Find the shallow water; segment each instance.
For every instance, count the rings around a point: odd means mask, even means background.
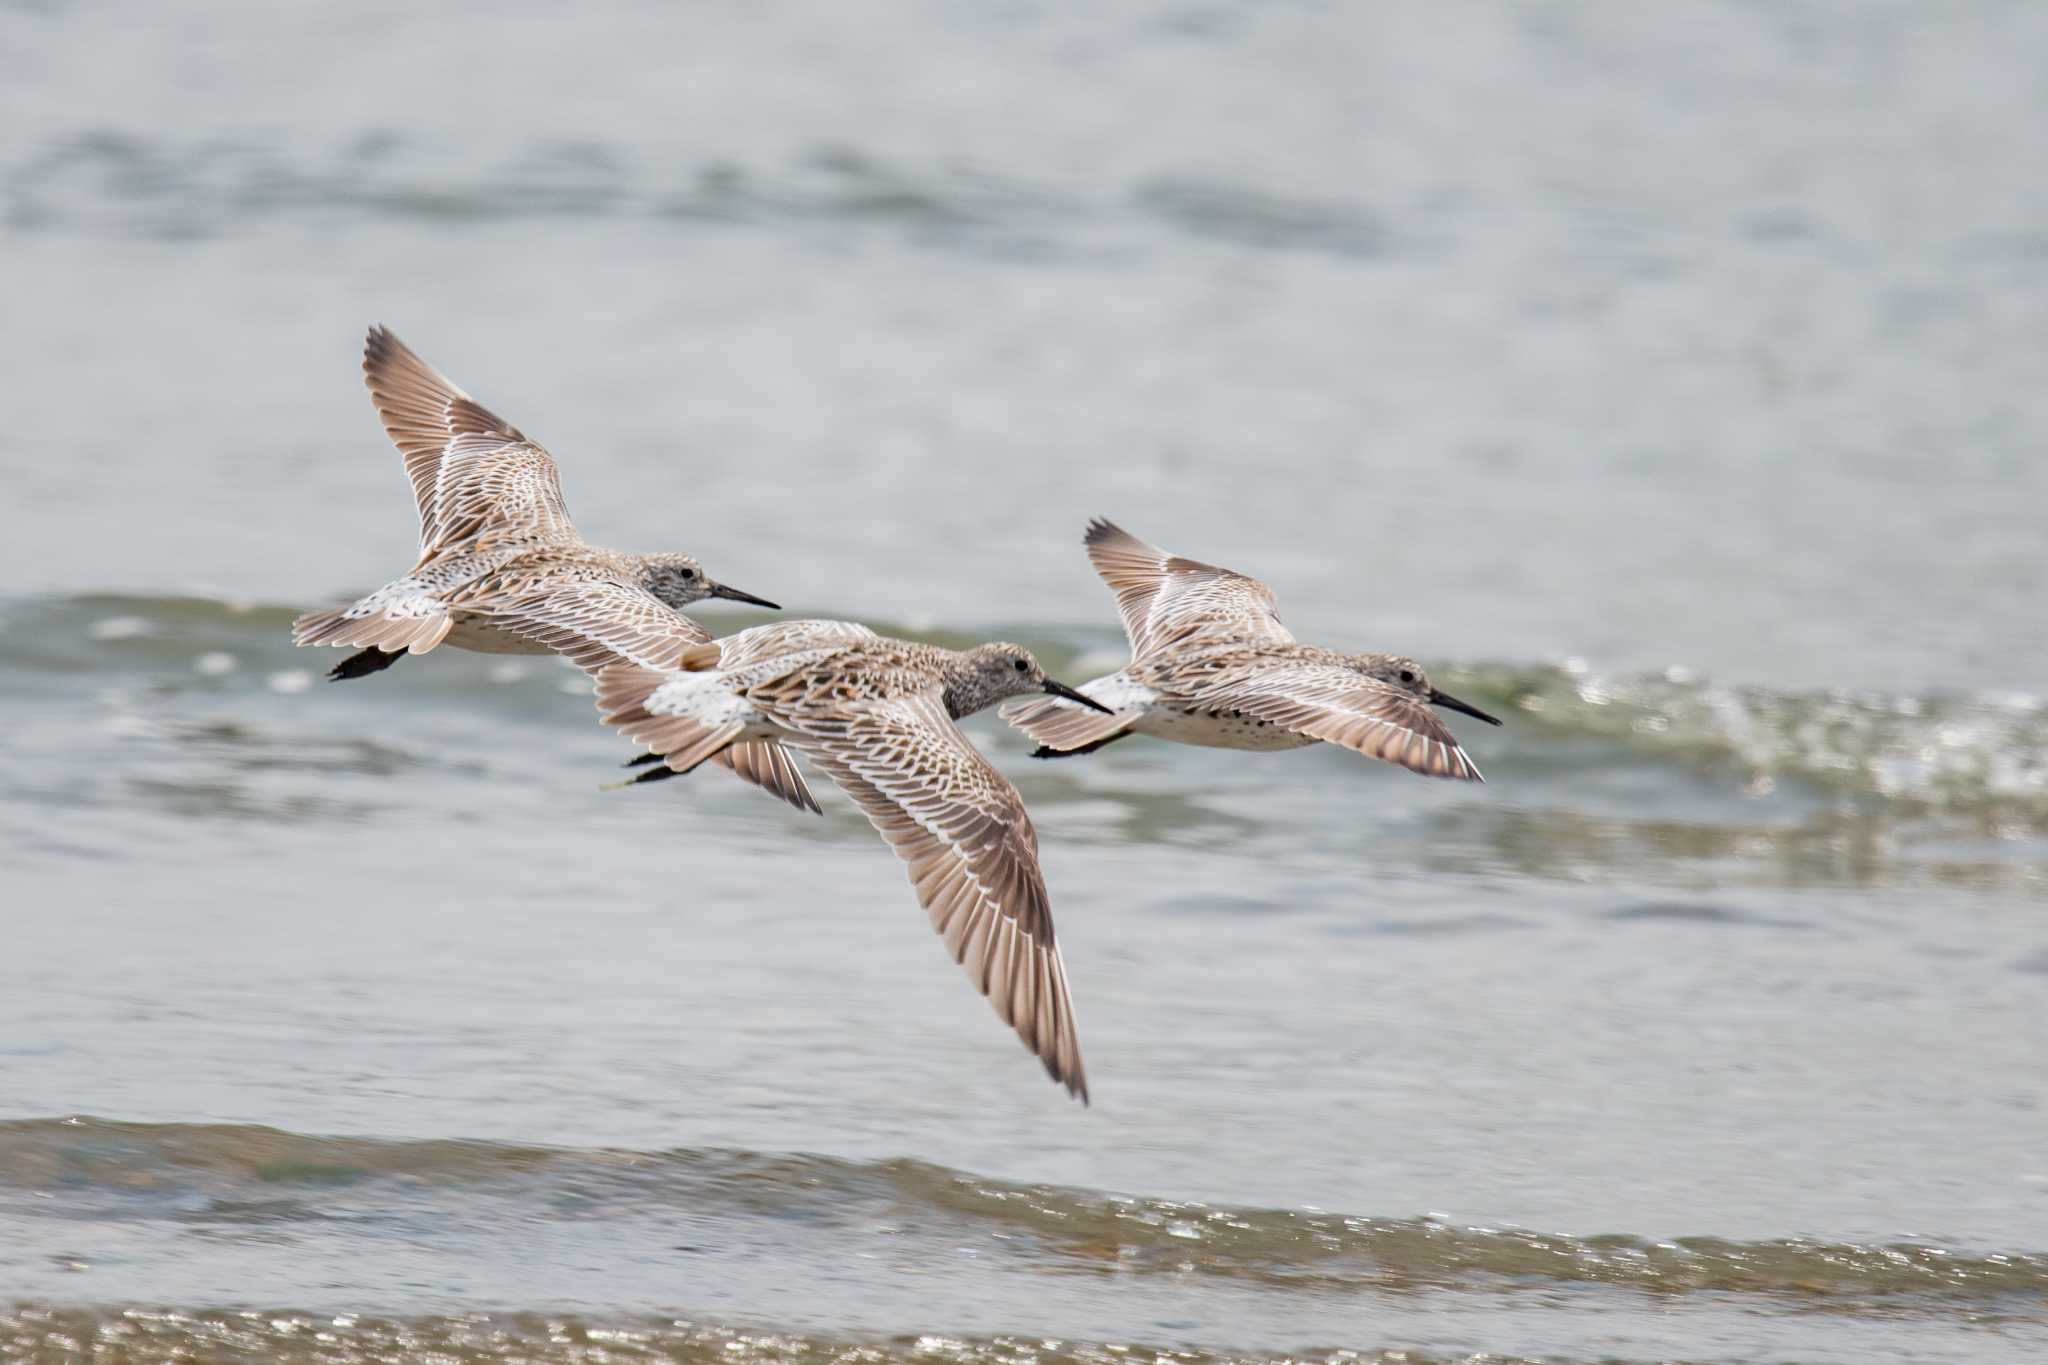
[[[0,8],[0,373],[7,374],[0,596],[0,1355],[289,1359],[1228,1360],[2026,1360],[2048,1353],[2048,635],[2039,628],[2048,499],[2048,183],[2033,171],[2047,108],[2048,14],[2034,7],[1400,5],[1299,12],[1118,4],[1084,16],[930,5],[885,26],[821,5],[692,14],[355,6],[317,16],[209,5]],[[286,638],[290,618],[405,568],[413,531],[403,480],[354,373],[366,322],[380,319],[559,455],[571,506],[596,541],[698,552],[713,573],[792,608],[944,641],[1020,639],[1071,682],[1121,662],[1112,605],[1075,543],[1089,514],[1269,579],[1303,639],[1412,652],[1506,727],[1453,717],[1489,784],[1431,784],[1329,749],[1241,756],[1138,741],[1051,765],[986,716],[969,727],[1022,789],[1040,829],[1096,1104],[1065,1101],[942,957],[894,861],[842,800],[809,819],[716,775],[604,792],[624,752],[564,666],[445,652],[342,687]]]

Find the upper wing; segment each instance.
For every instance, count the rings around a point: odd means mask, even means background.
[[[422,558],[445,547],[492,533],[504,538],[538,543],[579,540],[565,507],[554,462],[544,449],[475,401],[380,325],[368,333],[363,364],[367,383],[386,430],[403,455],[420,510]]]
[[[1200,689],[1191,696],[1195,705],[1207,710],[1236,711],[1295,732],[1400,765],[1424,775],[1475,781],[1485,780],[1457,740],[1420,698],[1338,665],[1305,663],[1265,665],[1249,677]]]
[[[971,744],[947,714],[935,692],[841,708],[807,728],[801,716],[788,719],[802,730],[785,741],[800,748],[854,800],[907,866],[917,895],[954,958],[1057,1081],[1086,1103],[1087,1087],[1063,963],[1057,946],[1033,828],[1015,789]]]
[[[1233,571],[1177,556],[1141,540],[1100,517],[1091,522],[1083,541],[1095,570],[1115,592],[1135,659],[1164,647],[1205,636],[1245,643],[1292,643],[1294,638],[1278,619],[1274,594],[1263,583]]]

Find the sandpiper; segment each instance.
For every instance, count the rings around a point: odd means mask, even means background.
[[[708,597],[725,598],[775,609],[776,604],[711,580],[696,559],[682,553],[631,554],[589,546],[566,511],[555,462],[545,449],[485,409],[380,325],[367,333],[363,366],[368,387],[387,431],[403,455],[419,507],[421,549],[409,573],[346,607],[306,614],[294,622],[294,643],[356,648],[329,676],[337,680],[356,679],[389,667],[407,654],[424,655],[442,643],[486,653],[563,654],[592,673],[618,661],[672,668],[683,650],[711,639],[709,632],[677,610]],[[721,761],[801,807],[817,810],[793,764],[770,748],[745,748]]]
[[[680,774],[746,740],[778,742],[811,759],[851,797],[908,867],[917,897],[954,958],[1056,1080],[1086,1104],[1087,1088],[1070,999],[1031,823],[1016,789],[976,750],[954,721],[1008,697],[1047,692],[1099,710],[1098,704],[1046,676],[1028,650],[993,642],[962,652],[884,637],[852,623],[807,620],[760,627],[685,650],[675,671],[621,662],[598,673],[598,707],[605,721],[665,758],[667,766],[637,780]]]
[[[1274,594],[1264,583],[1227,569],[1173,555],[1100,518],[1089,524],[1083,543],[1097,572],[1115,592],[1133,654],[1129,665],[1079,688],[1097,706],[1088,710],[1056,700],[1011,701],[1000,714],[1039,742],[1038,758],[1091,752],[1135,732],[1202,746],[1266,751],[1330,742],[1429,776],[1484,781],[1477,767],[1428,706],[1444,706],[1498,726],[1500,720],[1436,688],[1416,661],[1398,655],[1345,653],[1300,644],[1279,621]]]

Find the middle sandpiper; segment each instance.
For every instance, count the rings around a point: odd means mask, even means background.
[[[1044,692],[1099,711],[1101,705],[1047,676],[1028,650],[996,642],[961,651],[883,637],[853,622],[799,621],[760,627],[685,650],[676,671],[616,663],[598,673],[598,707],[605,720],[667,760],[642,781],[687,771],[741,742],[773,741],[808,757],[854,800],[908,868],[918,898],[954,959],[1057,1081],[1085,1104],[1087,1087],[1065,972],[1056,940],[1035,832],[1015,787],[970,743],[955,721],[1006,699]]]

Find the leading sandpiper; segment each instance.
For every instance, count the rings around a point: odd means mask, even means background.
[[[1483,782],[1478,768],[1428,707],[1443,706],[1498,726],[1500,720],[1436,688],[1418,663],[1399,654],[1347,653],[1299,644],[1278,618],[1274,594],[1264,583],[1236,572],[1172,554],[1098,518],[1083,539],[1094,568],[1115,592],[1133,653],[1126,667],[1080,686],[1094,706],[1086,709],[1058,699],[1014,700],[1002,707],[1003,718],[1041,743],[1034,756],[1055,757],[1092,752],[1133,733],[1198,745],[1249,750],[1282,750],[1325,741],[1432,776]]]

